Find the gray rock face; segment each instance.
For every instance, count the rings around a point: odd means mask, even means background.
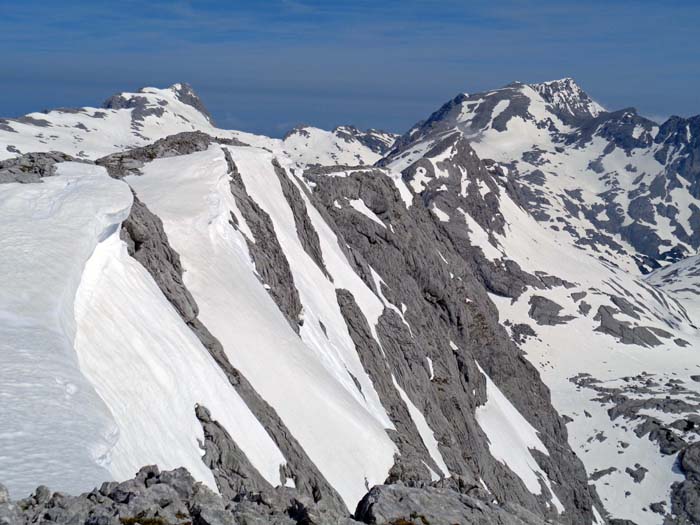
[[[374,487],[359,503],[355,513],[355,519],[367,523],[383,525],[466,524],[488,525],[492,524],[507,525],[543,525],[549,522],[517,505],[501,506],[482,499],[450,490],[430,487],[421,489],[397,485]]]
[[[56,164],[63,162],[83,162],[61,152],[49,152],[47,153],[28,153],[16,158],[0,161],[0,184],[17,182],[18,183],[41,183],[43,178],[55,175],[56,171]]]
[[[246,239],[249,251],[261,280],[276,303],[294,330],[298,332],[303,319],[301,318],[302,306],[287,259],[278,241],[272,220],[268,214],[251,198],[246,189],[241,176],[228,150],[223,148],[231,177],[230,187],[238,207],[253,235],[254,239]],[[302,222],[301,226],[310,249],[314,250],[311,232],[315,232],[306,219],[307,223]],[[317,249],[318,245],[318,238],[316,234],[315,240]],[[231,223],[236,227],[234,216]]]
[[[631,476],[636,483],[640,483],[644,480],[645,476],[648,471],[648,469],[644,467],[636,464],[634,469],[627,467],[625,471],[629,475]]]
[[[149,210],[145,204],[135,196],[129,217],[123,222],[120,237],[126,243],[129,254],[142,264],[149,272],[161,290],[178,312],[185,322],[190,323],[198,316],[198,308],[193,298],[183,283],[182,276],[183,271],[178,254],[169,245],[161,220]]]
[[[628,322],[615,319],[614,314],[616,313],[614,309],[608,306],[602,305],[599,308],[594,320],[600,321],[600,325],[596,330],[610,335],[614,337],[624,344],[635,344],[643,346],[659,346],[661,342],[651,329],[641,326],[631,326]]]
[[[289,176],[276,160],[273,160],[273,167],[282,187],[283,193],[293,213],[297,234],[300,241],[304,249],[322,271],[329,276],[324,263],[318,235],[309,217],[306,205],[301,195],[299,188],[290,180]]]
[[[541,525],[558,522],[547,521],[517,505],[493,503],[488,495],[472,487],[448,488],[435,486],[413,487],[402,485],[382,485],[373,487],[358,505],[354,516],[330,509],[293,489],[281,487],[237,494],[232,497],[218,495],[192,477],[184,468],[160,472],[156,466],[145,466],[133,478],[123,482],[106,482],[99,488],[78,496],[66,495],[41,486],[28,498],[14,501],[6,497],[0,500],[0,522],[4,525],[23,525],[53,523],[60,525],[327,525],[385,524],[390,525],[459,524],[498,525]]]
[[[185,83],[174,84],[171,88],[175,91],[178,100],[193,107],[206,117],[209,122],[213,125],[215,125],[213,118],[202,101],[189,84]]]
[[[700,442],[691,445],[686,448],[681,456],[681,467],[687,475],[696,479],[700,480]]]
[[[475,408],[485,402],[485,382],[474,361],[479,364],[537,430],[551,453],[549,457],[537,454],[537,460],[553,480],[557,480],[557,495],[568,511],[561,522],[582,523],[590,520],[595,497],[591,495],[582,465],[567,446],[565,426],[549,403],[549,392],[498,322],[497,312],[486,293],[499,282],[500,290],[517,296],[524,288],[523,280],[545,288],[543,281],[514,267],[498,267],[485,259],[480,249],[471,247],[463,227],[439,221],[430,210],[431,202],[439,202],[440,209],[449,214],[468,203],[448,200],[449,191],[423,194],[423,202],[407,209],[390,179],[379,170],[362,170],[344,177],[314,177],[316,208],[324,208],[350,250],[353,259],[371,267],[382,278],[381,293],[388,302],[403,308],[403,319],[393,310],[386,307],[376,326],[382,349],[373,341],[365,319],[347,292],[338,291],[340,306],[363,363],[400,434],[400,456],[388,481],[402,481],[412,486],[426,481],[420,463],[434,465],[422,446],[412,438],[411,421],[405,421],[405,410],[390,389],[387,366],[413,403],[422,411],[435,435],[441,453],[452,475],[478,487],[480,477],[497,500],[515,503],[542,517],[549,516],[546,487],[540,500],[525,488],[521,480],[490,455],[485,437],[474,417]],[[475,220],[483,221],[490,232],[501,224],[488,205],[473,195]],[[348,206],[337,208],[333,202],[359,198],[387,225],[385,229]],[[487,179],[491,176],[482,165],[471,164],[467,172]],[[438,182],[459,187],[459,178],[443,177]],[[430,357],[435,375],[431,380],[425,356]],[[370,274],[361,274],[370,288],[375,286]],[[403,175],[411,178],[411,167]],[[461,171],[455,166],[454,177]]]
[[[440,469],[428,452],[406,407],[394,385],[388,364],[382,357],[382,350],[374,340],[367,321],[350,292],[341,289],[337,291],[338,302],[352,338],[360,354],[361,360],[371,379],[390,418],[396,427],[396,431],[387,431],[398,447],[400,453],[395,459],[395,464],[389,474],[389,481],[417,482],[430,479],[430,474],[426,467],[427,464],[435,473],[441,473]]]
[[[572,78],[565,78],[560,80],[531,85],[553,109],[554,113],[565,122],[569,124],[576,124],[597,116],[598,110],[594,101],[576,83]]]
[[[134,479],[121,483],[111,482],[103,484],[100,488],[79,496],[70,496],[59,493],[53,493],[45,487],[39,487],[29,498],[0,505],[0,516],[12,516],[11,524],[50,523],[68,524],[81,523],[113,525],[130,523],[169,524],[183,525],[193,521],[193,517],[201,513],[199,508],[203,501],[213,515],[219,511],[223,517],[224,506],[221,499],[200,483],[196,483],[186,470],[182,469],[160,473],[156,466],[143,467]],[[235,524],[232,519],[203,523]]]
[[[274,489],[271,485],[260,475],[223,427],[217,421],[212,420],[210,412],[206,407],[199,405],[194,409],[204,431],[204,454],[203,461],[213,472],[220,492],[226,499],[232,499],[241,494]],[[283,484],[283,475],[279,481]]]

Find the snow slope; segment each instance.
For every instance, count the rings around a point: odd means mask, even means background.
[[[74,348],[76,332],[73,304],[83,270],[96,246],[118,230],[120,222],[128,215],[132,197],[126,185],[108,178],[102,168],[77,163],[65,163],[60,166],[59,175],[39,184],[28,185],[12,184],[0,185],[0,348],[0,422],[0,473],[13,494],[28,494],[39,482],[77,493],[92,488],[96,480],[110,478],[106,468],[107,456],[117,438],[117,428],[106,405],[82,372]]]
[[[306,342],[320,334],[304,335],[302,340],[293,331],[255,274],[243,236],[229,225],[233,208],[226,163],[221,149],[213,146],[208,151],[178,158],[157,160],[147,166],[144,175],[127,179],[138,195],[162,220],[171,244],[180,254],[185,273],[185,283],[200,307],[199,317],[222,344],[231,363],[243,373],[267,402],[271,404],[323,474],[352,508],[365,492],[365,483],[381,483],[392,465],[395,446],[384,431],[388,421],[377,401],[361,401],[344,367],[350,366],[371,393],[371,387],[348,340],[347,329],[329,315],[324,317],[333,336],[338,336],[338,346],[330,345],[336,354],[319,355],[318,346]],[[268,152],[251,148],[230,148],[252,196],[263,206],[272,199],[280,213],[287,204],[279,199],[281,190],[272,169]],[[319,315],[322,309],[308,309],[305,325],[314,325],[312,315]],[[306,277],[309,289],[320,276],[310,275]],[[309,259],[301,262],[308,269],[317,268]],[[330,261],[329,250],[323,244],[325,261]],[[299,269],[290,249],[292,268]],[[281,243],[286,244],[284,230],[280,229]],[[305,286],[300,279],[298,285],[303,294]],[[306,254],[298,247],[297,256],[302,257]]]
[[[673,378],[680,380],[692,391],[700,392],[689,376],[698,371],[697,350],[700,346],[700,334],[682,307],[648,289],[639,277],[605,264],[573,247],[552,240],[544,228],[504,195],[500,207],[509,226],[506,237],[497,239],[504,253],[528,272],[543,271],[576,284],[572,287],[556,287],[549,290],[529,289],[515,301],[504,297],[492,296],[503,321],[512,325],[527,324],[534,329],[536,336],[526,340],[522,346],[529,360],[537,366],[544,381],[551,389],[553,403],[560,413],[572,419],[569,428],[570,442],[591,474],[613,468],[615,472],[593,480],[607,509],[617,518],[631,519],[637,524],[658,523],[658,516],[644,510],[652,503],[668,500],[671,484],[684,478],[674,468],[675,455],[660,455],[658,446],[645,435],[639,436],[632,431],[643,422],[629,418],[612,419],[608,411],[616,404],[600,400],[596,391],[581,387],[570,379],[580,374],[589,374],[610,389],[629,383],[623,379],[650,372],[661,385]],[[690,343],[682,348],[670,338],[661,340],[662,345],[650,347],[622,344],[610,335],[598,332],[599,321],[593,319],[600,306],[616,307],[610,299],[622,295],[639,305],[639,320],[622,315],[627,322],[671,331]],[[546,297],[564,308],[558,315],[573,317],[570,321],[550,326],[532,322],[530,300],[534,295]],[[663,387],[647,395],[685,400],[687,395]],[[641,482],[636,482],[625,470],[634,469],[640,464],[650,471]],[[584,299],[591,307],[589,315],[582,315],[573,294],[587,292]]]
[[[257,469],[273,486],[280,484],[280,468],[285,459],[190,329],[186,327],[143,267],[127,254],[125,246],[119,239],[119,223],[128,215],[132,195],[127,185],[109,178],[102,167],[67,162],[59,167],[59,175],[39,185],[1,185],[3,222],[3,291],[17,290],[3,295],[3,368],[2,386],[3,454],[0,460],[4,481],[15,495],[29,493],[39,481],[65,491],[78,492],[92,488],[99,480],[128,478],[144,464],[158,464],[166,468],[185,466],[197,477],[216,490],[213,475],[201,460],[202,429],[194,414],[195,404],[204,404],[235,439]],[[33,412],[40,417],[29,426],[20,413]]]
[[[310,126],[299,126],[290,131],[283,139],[283,151],[299,165],[371,165],[378,161],[394,142],[396,135],[376,130],[361,131],[351,126],[342,126],[329,131]]]
[[[44,113],[33,113],[19,119],[7,119],[0,122],[0,159],[12,157],[19,153],[43,151],[60,151],[76,157],[95,159],[131,147],[143,146],[156,140],[180,132],[198,130],[216,134],[216,129],[208,117],[197,108],[183,101],[182,96],[188,86],[176,84],[167,89],[145,88],[137,93],[123,93],[108,100],[103,108],[58,109]]]
[[[185,466],[195,478],[206,482],[209,488],[217,489],[213,474],[201,460],[202,452],[199,442],[204,439],[201,425],[195,416],[194,407],[200,403],[209,409],[213,418],[225,428],[264,478],[273,486],[280,485],[280,468],[285,462],[283,455],[231,385],[221,369],[167,301],[147,271],[127,253],[125,245],[116,231],[97,246],[85,268],[75,302],[76,329],[75,348],[81,370],[108,407],[116,425],[115,443],[102,462],[116,480],[127,479],[144,464],[156,464],[165,470]]]
[[[530,449],[537,450],[548,455],[548,451],[537,435],[535,430],[502,393],[484,371],[480,369],[481,373],[486,376],[487,386],[487,403],[477,408],[476,413],[477,420],[489,439],[489,447],[493,456],[506,464],[520,477],[531,492],[537,494],[541,493],[540,480],[547,485],[553,496],[552,503],[559,512],[565,511],[563,506],[551,489],[551,484],[546,474],[539,466],[531,454]]]

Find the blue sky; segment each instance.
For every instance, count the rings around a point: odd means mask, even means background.
[[[489,1],[323,1],[301,0],[247,1],[76,1],[0,0],[0,115],[13,116],[56,106],[98,105],[111,94],[148,85],[164,86],[184,80],[194,87],[221,126],[278,135],[300,122],[327,128],[346,123],[401,132],[458,93],[491,89],[516,80],[532,82],[573,76],[589,94],[612,110],[630,106],[653,118],[700,113],[700,44],[696,34],[700,23],[700,1],[493,0]]]

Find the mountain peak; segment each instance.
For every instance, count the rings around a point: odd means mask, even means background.
[[[607,110],[591,98],[576,82],[573,78],[568,77],[556,80],[546,81],[541,83],[529,84],[531,88],[538,92],[547,103],[552,106],[556,114],[564,121],[570,123],[576,123],[589,118],[595,117]]]
[[[192,106],[205,116],[210,123],[214,124],[213,118],[204,104],[201,99],[194,90],[189,83],[176,83],[168,88],[175,93],[176,97],[183,103]]]
[[[188,105],[196,109],[210,124],[215,125],[213,118],[200,98],[194,90],[188,83],[181,82],[173,84],[167,88],[144,87],[140,89],[135,93],[124,92],[113,95],[102,104],[102,107],[106,109],[129,109],[142,108],[148,103],[142,95],[152,95],[159,98],[157,101],[160,106],[167,105],[167,100],[174,98],[181,103]]]

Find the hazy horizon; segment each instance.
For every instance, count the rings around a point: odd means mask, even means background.
[[[352,3],[280,0],[269,2],[151,2],[147,5],[132,1],[84,3],[70,0],[61,4],[34,0],[0,3],[0,40],[5,51],[0,59],[5,89],[0,104],[0,116],[11,117],[55,107],[98,105],[115,92],[134,91],[143,86],[165,87],[177,82],[187,82],[196,90],[220,126],[279,136],[301,122],[328,129],[344,124],[378,128],[401,133],[458,93],[490,90],[517,80],[530,83],[572,76],[590,96],[611,110],[634,106],[643,115],[658,121],[672,114],[687,116],[700,113],[700,74],[695,33],[700,17],[700,5],[686,0],[663,6],[653,2],[543,1],[532,7],[515,0],[495,2],[443,2],[438,6],[425,1]]]

